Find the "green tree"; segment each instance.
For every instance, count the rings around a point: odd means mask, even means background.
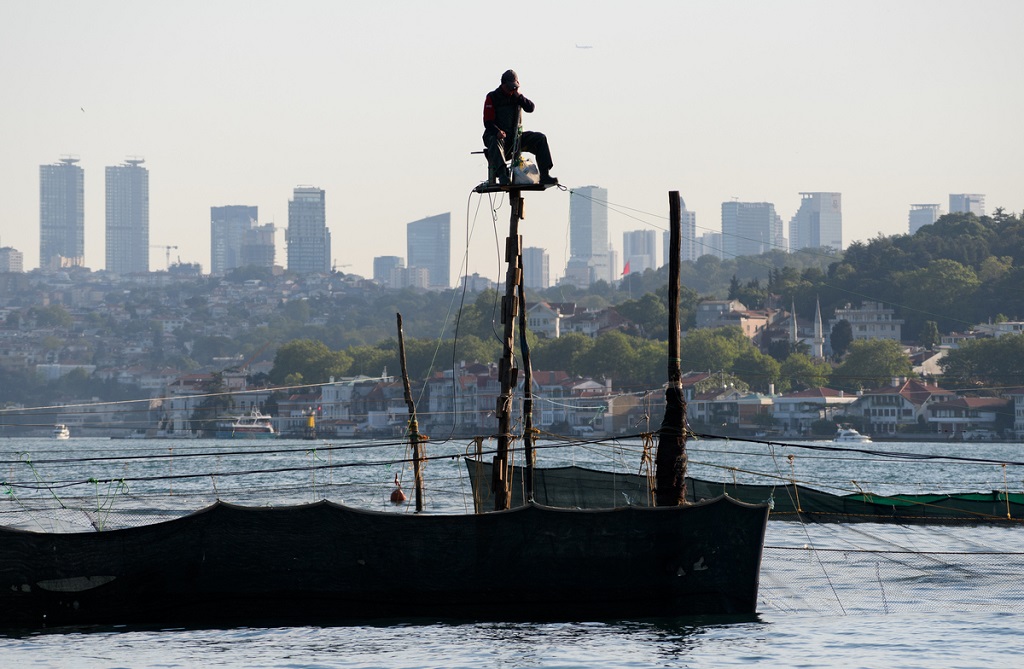
[[[841,358],[849,350],[854,338],[852,326],[847,320],[843,319],[837,322],[833,327],[830,333],[830,341],[833,354],[836,358]]]
[[[918,340],[919,344],[930,351],[941,342],[941,336],[936,322],[930,320],[925,322]]]
[[[308,384],[326,383],[331,377],[342,377],[352,365],[352,358],[346,352],[330,350],[323,342],[306,339],[289,342],[278,348],[269,377],[276,384],[283,384],[287,381]]]
[[[594,345],[594,340],[580,333],[569,333],[556,339],[540,340],[535,348],[531,351],[533,367],[539,370],[565,371],[571,375],[578,375],[583,373],[583,366],[582,362],[588,352]]]
[[[1024,385],[1024,334],[1012,334],[995,338],[977,339],[966,342],[956,349],[949,350],[940,362],[947,383],[962,388],[992,386],[1002,387]]]
[[[749,384],[750,388],[758,392],[766,393],[779,383],[781,366],[779,362],[770,356],[762,353],[754,347],[751,346],[738,355],[734,364],[734,371],[742,379]]]
[[[856,341],[851,344],[849,352],[841,365],[834,370],[831,379],[833,386],[845,390],[856,390],[883,386],[896,377],[908,377],[913,375],[911,361],[898,341],[874,339]]]
[[[829,381],[829,376],[832,370],[831,366],[826,362],[812,359],[805,353],[793,353],[781,364],[779,388],[780,392],[787,392],[793,390],[802,390],[827,386]]]
[[[739,327],[725,327],[723,328],[690,330],[682,340],[680,346],[683,371],[730,371],[740,353],[740,342],[746,340]]]
[[[582,355],[580,360],[584,374],[596,378],[602,377],[620,381],[621,384],[630,383],[635,380],[638,363],[636,349],[631,338],[621,332],[613,331],[599,335],[586,353]]]

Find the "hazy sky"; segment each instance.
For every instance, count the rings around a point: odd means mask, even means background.
[[[85,171],[86,265],[104,267],[104,167],[141,155],[150,171],[150,243],[180,246],[171,256],[210,269],[210,206],[258,205],[261,221],[278,225],[278,264],[285,264],[284,231],[292,188],[310,184],[325,189],[334,260],[342,270],[371,276],[374,255],[405,255],[405,223],[450,210],[455,278],[470,230],[469,270],[500,279],[490,202],[470,192],[487,175],[480,149],[482,99],[508,67],[518,70],[523,92],[538,105],[524,127],[548,133],[558,178],[570,188],[594,184],[609,189],[611,242],[621,252],[623,230],[666,226],[668,190],[679,190],[703,229],[719,229],[721,201],[771,201],[788,226],[802,191],[837,191],[843,194],[844,242],[906,231],[910,203],[939,203],[947,209],[949,192],[985,193],[987,210],[1021,211],[1024,144],[1024,50],[1021,46],[1024,1],[879,1],[522,2],[500,5],[471,2],[380,2],[215,0],[162,2],[0,0],[0,244],[22,250],[27,269],[39,266],[39,166],[75,153]],[[562,274],[568,253],[569,192],[527,194],[524,244],[548,248],[553,278]],[[165,268],[165,250],[151,249],[150,269]],[[507,202],[496,213],[500,238],[507,228]]]

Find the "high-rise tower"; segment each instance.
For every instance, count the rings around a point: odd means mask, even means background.
[[[949,213],[972,213],[979,217],[985,215],[985,194],[949,194]]]
[[[310,186],[300,186],[293,189],[293,199],[288,202],[288,226],[286,234],[288,270],[301,274],[329,273],[331,269],[331,236],[326,224],[325,201],[325,190]]]
[[[407,224],[407,256],[409,269],[424,268],[428,270],[428,286],[433,289],[446,289],[450,287],[450,259],[451,251],[450,228],[450,213],[444,213],[415,221]]]
[[[122,165],[106,167],[105,174],[106,204],[106,269],[121,274],[149,272],[149,171],[141,165],[145,162],[143,158],[128,158]]]
[[[722,203],[722,247],[726,258],[758,255],[774,249],[787,250],[783,229],[782,219],[777,215],[773,204],[765,202],[756,203],[730,201]]]
[[[838,252],[843,249],[842,226],[841,194],[833,192],[802,192],[801,197],[801,206],[789,222],[789,248],[794,251],[800,249],[829,247]]]
[[[245,266],[273,267],[275,258],[274,233],[274,224],[258,225],[258,207],[243,205],[211,206],[211,274],[222,275],[231,270]]]
[[[77,165],[79,158],[70,156],[61,158],[58,163],[40,166],[40,249],[39,262],[41,268],[50,269],[73,266],[81,266],[84,262],[84,171]]]
[[[610,262],[608,228],[607,189],[594,186],[586,186],[573,190],[570,202],[570,257],[565,274],[565,281],[581,287],[586,287],[598,280],[610,281],[618,277],[613,277]]]
[[[909,227],[909,233],[912,235],[926,225],[933,224],[942,214],[939,204],[912,204],[908,217]]]

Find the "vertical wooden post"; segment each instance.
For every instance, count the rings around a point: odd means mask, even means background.
[[[672,506],[686,503],[686,405],[681,385],[680,330],[678,314],[681,236],[680,200],[678,191],[671,191],[669,195],[670,209],[670,236],[668,302],[669,320],[668,343],[668,379],[665,414],[659,433],[655,479],[655,498],[657,506]]]
[[[529,345],[527,337],[527,309],[525,299],[524,274],[522,270],[519,273],[518,289],[520,302],[519,331],[524,381],[523,433],[524,453],[526,462],[525,469],[525,494],[527,501],[532,502],[534,497],[533,482],[536,456],[534,448],[533,420],[532,365]],[[522,267],[522,255],[518,264]]]
[[[415,492],[415,505],[417,513],[423,511],[423,497],[422,474],[421,468],[422,458],[421,450],[422,442],[419,432],[415,404],[412,398],[409,378],[407,370],[402,317],[397,313],[397,323],[400,365],[404,391],[404,396],[409,412],[409,438],[412,452]]]
[[[513,349],[514,345],[514,324],[520,307],[517,292],[521,270],[519,264],[522,243],[518,232],[519,222],[522,216],[523,199],[518,189],[511,189],[509,195],[511,209],[509,233],[506,243],[506,261],[508,265],[506,275],[505,294],[502,301],[501,320],[503,327],[503,353],[499,363],[500,394],[497,400],[496,413],[498,423],[497,448],[493,463],[492,489],[494,493],[495,510],[504,510],[510,507],[508,472],[509,446],[511,441],[510,428],[512,401],[517,379],[517,371],[514,365]]]

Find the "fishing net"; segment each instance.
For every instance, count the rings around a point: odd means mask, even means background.
[[[691,441],[689,494],[697,498],[747,491],[777,506],[769,522],[762,561],[759,612],[821,615],[888,614],[923,612],[1024,611],[1024,533],[1016,506],[1024,481],[1021,464],[1012,461],[1010,447],[1001,452],[977,448],[966,458],[903,445],[866,452],[843,450],[817,451],[794,445]],[[396,475],[412,497],[408,447],[402,442],[285,443],[266,444],[202,441],[163,443],[95,442],[60,447],[40,441],[0,444],[0,525],[39,532],[95,532],[152,524],[186,515],[220,500],[251,506],[295,505],[327,499],[354,507],[410,514],[414,505],[390,503]],[[535,496],[552,506],[581,507],[597,496],[599,506],[647,505],[650,480],[641,462],[650,461],[642,439],[609,441],[541,442],[539,460],[552,465],[535,476]],[[487,490],[473,481],[490,481],[487,446],[450,442],[428,442],[425,489],[427,513],[469,513],[488,510]],[[794,506],[814,503],[808,490],[833,498],[858,497],[861,501],[921,494],[906,505],[927,505],[959,493],[987,506],[986,512],[940,524],[895,518],[786,512]],[[521,503],[527,496],[517,463],[513,461],[513,503]]]

